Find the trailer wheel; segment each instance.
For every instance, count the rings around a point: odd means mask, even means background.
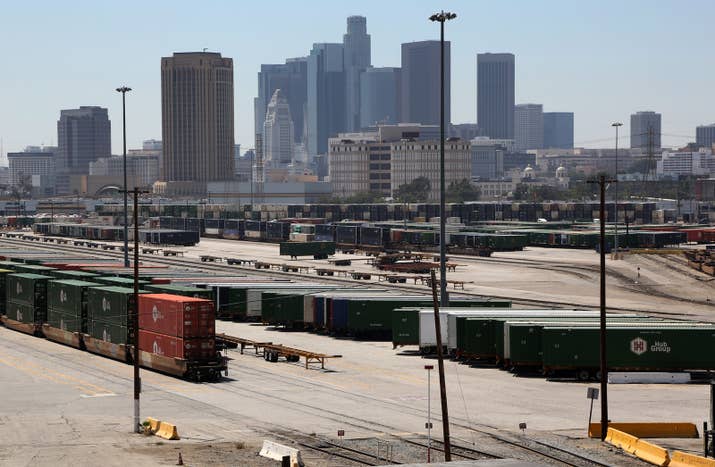
[[[600,381],[601,379],[601,371],[599,370],[595,372],[594,376],[594,380],[596,381]]]
[[[588,370],[582,369],[583,370],[578,370],[577,376],[578,380],[583,381],[588,381],[590,378],[590,373]]]
[[[263,353],[264,360],[269,361],[269,352],[265,351],[264,350],[264,355]]]
[[[279,357],[278,352],[274,352],[271,352],[269,358],[270,362],[274,362],[273,363],[277,362]]]

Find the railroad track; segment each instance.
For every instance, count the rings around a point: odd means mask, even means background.
[[[345,277],[331,277],[327,276],[315,277],[309,277],[303,274],[276,270],[261,270],[248,266],[206,262],[184,257],[180,259],[141,254],[141,260],[158,264],[188,268],[210,272],[251,272],[251,274],[269,277],[284,277],[294,279],[317,281],[328,283],[348,284],[354,284],[366,287],[374,287],[376,283],[352,279]],[[24,240],[3,238],[1,242],[42,250],[71,252],[75,255],[80,247],[83,253],[88,253],[95,257],[103,257],[115,259],[123,259],[123,252],[101,250],[85,247],[40,243]],[[539,307],[594,308],[592,304],[559,301],[551,300],[527,299],[506,294],[489,294],[491,298],[511,300],[514,304]],[[654,311],[633,308],[608,306],[609,310],[615,311],[658,314]],[[389,288],[393,290],[401,290],[411,292],[426,290],[420,287],[395,284],[390,283]],[[461,290],[455,293],[461,296],[484,298],[482,294]],[[679,315],[675,313],[663,313],[669,316]],[[545,262],[541,269],[548,269]],[[683,300],[675,297],[668,297],[675,300]]]

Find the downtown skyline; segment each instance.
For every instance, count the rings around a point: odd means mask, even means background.
[[[133,16],[125,12],[105,12],[91,3],[72,4],[62,13],[52,3],[42,3],[47,14],[37,18],[37,10],[15,4],[8,8],[2,40],[6,66],[0,78],[0,95],[4,110],[0,116],[0,132],[5,152],[19,151],[28,145],[57,145],[55,129],[60,109],[91,105],[109,108],[109,118],[117,122],[121,115],[121,102],[113,88],[126,83],[135,90],[127,98],[128,144],[130,148],[161,135],[160,58],[174,52],[199,51],[205,47],[235,61],[235,140],[245,148],[253,146],[253,99],[257,94],[256,75],[263,63],[282,63],[287,58],[307,55],[313,43],[341,41],[347,15],[364,15],[367,19],[367,31],[372,37],[372,64],[376,67],[400,66],[401,43],[438,39],[438,29],[426,19],[442,5],[421,5],[404,12],[405,1],[387,5],[368,1],[355,8],[319,2],[319,26],[314,25],[314,13],[287,2],[275,2],[278,14],[260,16],[256,7],[216,2],[210,11],[196,11],[182,3],[166,17],[172,22],[164,25],[159,6],[136,4]],[[610,121],[622,120],[627,130],[629,114],[650,109],[663,115],[663,145],[676,146],[695,140],[695,126],[715,121],[711,99],[706,98],[714,65],[705,63],[694,73],[680,73],[698,56],[706,56],[708,43],[704,19],[715,4],[699,3],[703,14],[694,18],[673,2],[648,2],[647,19],[666,18],[676,23],[679,15],[690,18],[690,34],[685,38],[632,21],[642,17],[646,2],[631,2],[614,15],[606,5],[577,7],[554,1],[536,7],[525,2],[496,6],[483,4],[443,5],[459,15],[445,30],[452,47],[452,123],[476,122],[476,59],[478,52],[513,53],[516,59],[516,104],[528,102],[543,103],[545,112],[564,111],[576,113],[575,145],[610,147],[613,143]],[[43,33],[36,38],[11,39],[20,36],[21,26],[31,24]],[[120,126],[112,126],[112,152],[118,155],[121,142]],[[628,145],[628,131],[623,131],[621,145]],[[81,22],[95,12],[95,23]],[[248,15],[253,17],[249,23],[239,19]],[[192,20],[201,27],[191,28]],[[203,26],[210,20],[217,24]],[[486,21],[492,17],[502,21]]]

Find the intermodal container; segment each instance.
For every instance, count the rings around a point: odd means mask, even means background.
[[[203,299],[167,294],[144,294],[139,297],[139,329],[182,338],[203,338],[215,336],[215,315],[213,302]]]
[[[125,344],[129,343],[128,339],[129,337],[128,328],[125,326],[113,323],[90,320],[88,323],[88,334],[92,337],[96,339],[116,344]]]
[[[47,282],[53,278],[43,275],[25,273],[9,274],[6,277],[6,300],[21,303],[43,309],[46,308],[47,300]]]
[[[123,287],[108,286],[104,287],[93,287],[88,289],[87,296],[88,305],[87,308],[88,320],[112,324],[120,326],[127,326],[130,313],[133,308],[134,298],[134,293],[133,289]],[[146,292],[140,289],[141,294]]]
[[[152,283],[142,287],[149,292],[156,293],[164,293],[189,297],[197,298],[214,301],[214,293],[212,289],[185,286],[172,284],[168,282],[156,282],[165,280],[169,281],[172,279],[152,279]]]
[[[56,269],[50,272],[50,275],[58,279],[63,280],[87,280],[91,281],[91,279],[99,276],[99,274],[89,272],[73,270]]]
[[[35,306],[24,303],[16,302],[11,300],[7,300],[6,307],[6,316],[10,319],[25,323],[43,323],[46,319],[46,310],[37,308]]]
[[[106,277],[97,277],[93,278],[94,282],[105,284],[109,286],[117,286],[122,287],[133,288],[134,283],[134,279],[132,278],[110,276]],[[150,283],[149,281],[140,279],[138,281],[139,286],[141,287]]]
[[[5,269],[0,269],[0,315],[5,315],[6,299],[6,276],[14,271]]]
[[[151,353],[168,357],[194,361],[208,360],[216,357],[215,338],[182,339],[178,337],[161,334],[145,330],[139,330],[139,349]]]

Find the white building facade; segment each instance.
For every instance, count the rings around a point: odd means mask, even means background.
[[[294,127],[289,108],[288,101],[279,88],[274,93],[268,105],[264,124],[263,137],[264,162],[269,165],[275,167],[285,166],[293,163],[294,153]]]

